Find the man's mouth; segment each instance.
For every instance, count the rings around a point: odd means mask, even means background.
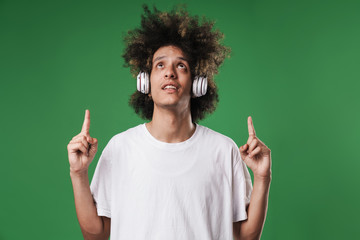
[[[176,87],[171,85],[168,85],[163,88],[164,90],[167,89],[176,89],[174,90],[178,89]]]
[[[171,93],[172,92],[176,92],[178,90],[177,86],[176,86],[172,84],[166,84],[162,89],[166,91],[167,92]]]

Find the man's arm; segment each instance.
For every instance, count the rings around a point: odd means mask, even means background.
[[[85,240],[107,240],[110,235],[110,218],[98,216],[97,211],[90,189],[88,177],[88,173],[74,173],[70,172],[74,193],[75,205],[77,216],[80,226],[82,232]]]
[[[244,221],[234,222],[233,225],[233,234],[235,240],[254,240],[260,239],[263,227],[265,222],[268,203],[268,199],[271,177],[266,178],[262,178],[254,177],[254,184],[249,205],[247,211],[248,218]]]
[[[249,168],[252,170],[254,177],[254,184],[249,205],[247,211],[248,216],[247,220],[241,222],[233,223],[233,230],[235,239],[255,240],[260,239],[263,227],[265,221],[268,203],[268,198],[271,179],[271,151],[256,135],[252,120],[250,116],[248,118],[248,127],[249,137],[247,143],[239,148],[241,157]]]
[[[98,216],[96,207],[90,190],[88,174],[88,168],[94,157],[97,151],[98,143],[96,138],[92,138],[89,133],[90,125],[90,114],[89,110],[86,110],[83,126],[81,131],[79,134],[72,138],[67,147],[70,166],[70,175],[73,187],[74,197],[77,216],[85,240],[104,240],[109,238],[110,232],[110,219],[108,218]]]

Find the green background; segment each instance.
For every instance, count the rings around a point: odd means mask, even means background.
[[[360,1],[354,1],[189,1],[151,1],[161,10],[170,10],[175,3],[186,3],[191,14],[204,15],[216,21],[216,25],[225,35],[224,43],[232,48],[231,58],[226,60],[216,78],[219,87],[220,101],[216,112],[200,123],[232,138],[239,146],[247,141],[247,116],[252,115],[257,136],[272,150],[272,178],[268,213],[262,239],[360,239],[359,221],[360,207],[359,176],[359,111]],[[0,177],[1,190],[0,201],[0,239],[82,239],[75,210],[67,156],[67,143],[81,130],[85,109],[91,109],[91,136],[99,139],[99,150],[89,170],[92,175],[101,152],[113,135],[144,122],[128,107],[129,96],[137,89],[128,69],[123,67],[122,53],[124,48],[122,38],[126,31],[139,25],[142,1],[0,1],[0,102],[1,106],[0,131],[0,151],[1,156]]]

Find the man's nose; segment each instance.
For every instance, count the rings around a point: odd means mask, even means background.
[[[176,73],[173,66],[170,66],[166,69],[165,74],[165,78],[176,78]]]

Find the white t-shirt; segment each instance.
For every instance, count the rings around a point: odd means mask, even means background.
[[[252,189],[252,182],[247,168],[240,156],[239,149],[232,139],[201,125],[196,124],[196,129],[193,135],[185,141],[177,143],[167,143],[159,141],[151,135],[144,123],[112,137],[104,149],[99,160],[90,186],[97,208],[98,215],[111,218],[111,228],[110,239],[115,240],[211,240],[219,239],[224,240],[233,240],[232,223],[247,219],[246,207],[249,203]]]

